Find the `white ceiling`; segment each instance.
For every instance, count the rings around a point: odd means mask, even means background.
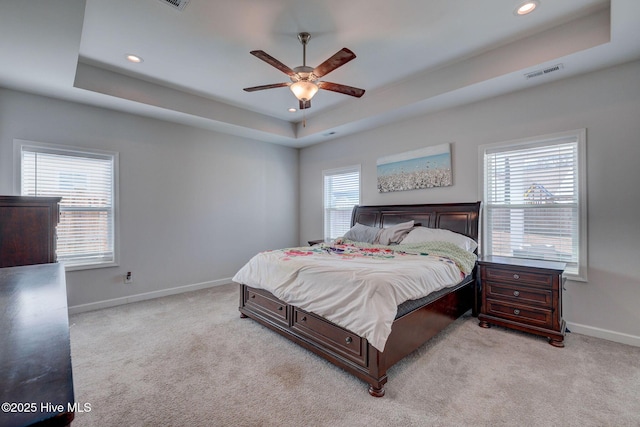
[[[295,147],[305,146],[421,114],[490,97],[640,58],[640,0],[539,0],[540,6],[529,16],[515,16],[513,11],[524,0],[397,0],[392,2],[373,0],[191,0],[182,12],[158,0],[0,0],[0,53],[3,59],[0,69],[0,86],[36,93],[192,125]],[[287,112],[298,103],[287,87],[249,93],[243,87],[289,81],[286,75],[248,53],[252,50],[263,50],[292,68],[302,64],[302,47],[296,36],[301,30],[312,34],[307,50],[307,65],[314,67],[345,46],[358,57],[327,75],[325,80],[366,89],[361,99],[322,90],[314,97],[303,127],[303,112]],[[560,63],[562,70],[528,80],[523,74]],[[127,53],[140,55],[145,61],[135,65],[124,60]]]

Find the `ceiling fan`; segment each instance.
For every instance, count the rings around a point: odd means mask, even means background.
[[[305,31],[298,34],[298,39],[303,47],[303,65],[292,69],[268,54],[261,50],[254,50],[249,53],[264,61],[288,75],[292,81],[244,88],[245,91],[249,92],[282,87],[289,87],[299,101],[299,108],[302,110],[310,108],[310,102],[313,96],[321,89],[327,90],[353,96],[359,98],[365,93],[365,90],[354,87],[318,80],[322,77],[339,67],[357,57],[351,50],[344,48],[342,49],[315,68],[310,67],[306,65],[306,47],[311,35]]]

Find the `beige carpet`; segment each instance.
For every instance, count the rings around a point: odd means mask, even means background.
[[[72,427],[95,426],[468,426],[640,426],[640,348],[568,333],[564,349],[553,348],[543,338],[499,328],[481,329],[476,319],[466,315],[389,371],[385,397],[378,399],[368,396],[367,385],[251,320],[239,318],[237,285],[225,286],[71,316],[71,340],[76,401],[91,405],[91,412],[78,413]]]

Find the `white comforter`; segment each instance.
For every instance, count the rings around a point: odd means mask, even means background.
[[[398,251],[399,246],[389,247],[357,247],[351,244],[330,246],[324,245],[268,251],[257,254],[233,276],[233,281],[256,288],[265,289],[284,302],[321,316],[365,338],[378,350],[383,351],[397,312],[397,306],[408,300],[421,298],[437,290],[457,284],[465,276],[451,258],[418,252],[410,253]]]

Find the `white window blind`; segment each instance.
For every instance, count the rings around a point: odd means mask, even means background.
[[[579,131],[522,143],[514,143],[484,148],[484,191],[485,223],[484,248],[485,254],[513,257],[559,261],[567,263],[566,273],[583,277],[586,261],[586,234],[583,222],[585,201],[580,199],[587,196],[581,187],[584,180],[581,176],[585,165],[580,164],[581,136]]]
[[[22,144],[21,149],[21,194],[27,196],[51,196],[62,197],[60,204],[60,222],[57,229],[57,259],[68,267],[86,268],[92,266],[114,265],[115,261],[115,188],[116,154],[78,151],[45,146]]]
[[[351,217],[354,206],[360,203],[360,165],[336,169],[323,171],[324,185],[324,239],[334,239],[342,236],[350,229],[351,223]]]

